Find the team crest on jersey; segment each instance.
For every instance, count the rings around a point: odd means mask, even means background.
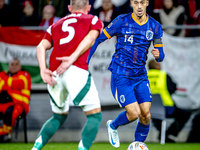
[[[125,101],[125,96],[123,95],[121,95],[120,98],[121,103],[124,103]]]
[[[150,30],[146,31],[146,36],[147,40],[152,40],[153,38],[154,33]]]

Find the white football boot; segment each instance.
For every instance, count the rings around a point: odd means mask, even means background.
[[[118,148],[120,145],[118,134],[117,129],[115,129],[115,130],[110,127],[110,124],[112,120],[108,120],[107,122],[107,126],[109,138],[109,141],[113,147]]]

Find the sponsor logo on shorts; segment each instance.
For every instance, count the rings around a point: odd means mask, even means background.
[[[123,103],[125,102],[125,97],[126,96],[122,95],[120,97],[120,102]]]

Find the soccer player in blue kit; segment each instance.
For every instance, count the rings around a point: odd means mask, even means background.
[[[111,90],[114,97],[121,107],[125,107],[125,111],[120,113],[114,120],[108,120],[107,125],[110,143],[116,148],[120,146],[120,143],[117,131],[117,128],[122,125],[125,125],[138,119],[139,118],[135,132],[135,141],[144,142],[148,134],[149,130],[151,116],[150,112],[152,97],[151,99],[151,95],[147,73],[145,66],[146,63],[148,50],[152,40],[154,48],[151,51],[152,54],[158,62],[163,61],[164,57],[162,38],[163,33],[161,25],[155,20],[146,13],[146,8],[149,4],[149,0],[131,0],[131,5],[133,8],[133,13],[124,14],[119,16],[112,21],[103,31],[100,36],[96,41],[91,50],[89,55],[88,62],[99,44],[107,39],[109,39],[114,36],[118,37],[117,38],[116,43],[116,48],[115,52],[112,57],[112,60],[108,69],[112,72],[111,75]]]

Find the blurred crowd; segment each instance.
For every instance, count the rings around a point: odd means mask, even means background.
[[[69,14],[67,7],[70,3],[70,0],[0,0],[0,26],[42,26],[47,27],[57,21],[61,18]],[[183,25],[191,25],[200,24],[200,0],[150,0],[147,12],[150,16],[154,17],[157,21],[166,26]],[[92,7],[90,14],[96,15],[104,22],[104,26],[106,26],[117,16],[121,14],[128,13],[133,11],[130,5],[130,0],[89,0]],[[200,29],[195,29],[191,30],[168,28],[170,29],[164,29],[166,33],[176,36],[181,36],[192,37],[200,35]]]

